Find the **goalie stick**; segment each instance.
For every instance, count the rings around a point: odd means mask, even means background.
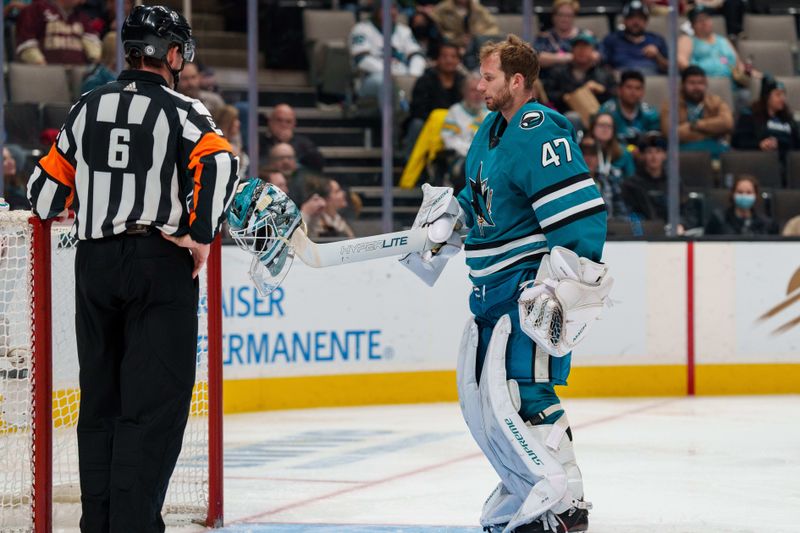
[[[300,258],[306,265],[317,268],[404,255],[414,252],[424,252],[430,250],[434,247],[429,241],[427,228],[418,228],[402,231],[327,243],[315,243],[306,234],[301,226],[294,230],[289,239],[289,243],[296,257]]]

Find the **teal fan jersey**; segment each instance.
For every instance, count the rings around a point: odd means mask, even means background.
[[[490,113],[483,122],[472,142],[466,161],[466,185],[458,197],[470,228],[465,244],[466,262],[474,285],[492,285],[500,283],[521,270],[536,270],[543,256],[554,246],[562,246],[594,261],[600,261],[606,234],[606,207],[581,154],[572,124],[560,114],[536,102],[525,103],[508,124],[499,112]]]

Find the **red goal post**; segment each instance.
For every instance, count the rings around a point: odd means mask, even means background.
[[[75,428],[79,398],[74,323],[74,254],[76,241],[69,234],[70,221],[41,221],[28,211],[0,212],[0,450],[0,531],[10,530],[49,533],[55,527],[75,527],[80,513]],[[197,376],[182,450],[168,491],[164,509],[165,521],[170,524],[199,523],[218,528],[223,524],[222,473],[222,355],[221,248],[219,236],[213,243],[207,266],[201,274],[201,289],[198,322]]]

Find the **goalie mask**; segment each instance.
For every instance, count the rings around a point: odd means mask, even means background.
[[[298,208],[286,194],[272,185],[258,178],[252,178],[239,184],[227,215],[231,236],[239,247],[254,256],[250,268],[250,276],[260,293],[265,296],[279,286],[291,267],[293,255],[289,240],[292,234],[302,223],[302,217]]]

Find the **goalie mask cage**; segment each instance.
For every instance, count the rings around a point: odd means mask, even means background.
[[[26,211],[0,212],[0,531],[46,533],[55,528],[77,527],[80,514],[80,498],[76,428],[79,403],[78,368],[75,329],[74,262],[76,242],[70,234],[70,224],[40,220]],[[221,268],[219,237],[213,244],[207,267],[201,272],[196,382],[182,449],[167,492],[163,513],[167,524],[203,523],[214,528],[222,525],[222,413],[221,390],[222,375]]]

